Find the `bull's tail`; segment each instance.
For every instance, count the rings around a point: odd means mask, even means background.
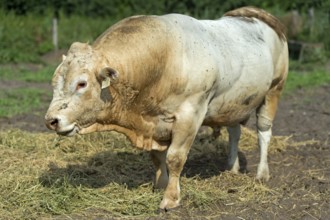
[[[226,16],[237,17],[241,17],[249,21],[254,21],[250,18],[255,18],[260,20],[262,21],[271,27],[283,41],[286,41],[285,32],[285,27],[276,17],[261,9],[255,7],[249,6],[247,7],[242,7],[228,12],[223,15]]]

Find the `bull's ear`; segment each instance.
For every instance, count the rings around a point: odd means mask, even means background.
[[[114,69],[109,67],[105,67],[107,68],[102,69],[99,75],[102,83],[102,89],[110,86],[110,82],[116,82],[116,81],[118,77],[118,72]]]
[[[66,59],[66,55],[63,54],[62,57],[62,62]]]

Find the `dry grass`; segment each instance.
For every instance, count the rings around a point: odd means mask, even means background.
[[[138,217],[142,218],[156,216],[155,212],[162,197],[163,191],[152,192],[152,181],[154,169],[147,153],[132,148],[130,144],[125,137],[116,133],[101,133],[70,138],[60,138],[54,134],[30,133],[17,130],[13,130],[0,133],[0,213],[1,219],[25,219],[48,218],[59,216],[71,218],[94,217]],[[170,214],[173,218],[180,216],[201,215],[205,212],[210,218],[220,216],[225,213],[220,209],[214,209],[218,206],[234,209],[256,201],[262,204],[268,203],[272,204],[278,193],[247,174],[235,175],[228,172],[219,172],[220,164],[213,163],[225,161],[227,142],[227,135],[225,131],[217,140],[210,140],[199,136],[191,151],[181,180],[182,186],[182,209],[188,213],[176,213],[175,211]],[[241,151],[250,151],[256,148],[257,142],[255,133],[243,128],[243,135],[241,141]],[[289,137],[274,137],[270,148],[271,152],[285,151],[289,141]]]

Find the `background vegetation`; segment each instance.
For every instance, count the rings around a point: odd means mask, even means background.
[[[33,0],[29,1],[19,0],[1,0],[0,5],[0,63],[15,62],[38,62],[41,55],[53,50],[52,37],[52,18],[55,17],[59,18],[59,47],[67,49],[73,41],[91,42],[107,28],[117,21],[125,17],[138,14],[152,14],[181,13],[186,14],[203,19],[213,19],[221,17],[224,12],[239,7],[247,5],[252,5],[263,8],[280,17],[285,15],[292,10],[297,10],[304,21],[302,29],[295,39],[313,42],[323,42],[326,49],[330,50],[330,41],[326,34],[330,31],[329,25],[330,15],[330,0],[294,0],[290,1],[282,0],[275,1],[267,0],[206,0],[202,1],[196,0],[183,0],[179,1],[167,0],[145,0],[142,5],[139,0],[97,0],[93,1],[75,0]],[[315,18],[311,29],[308,20],[308,9],[314,8]]]

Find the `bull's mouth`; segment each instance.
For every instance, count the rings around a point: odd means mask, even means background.
[[[75,125],[72,129],[66,130],[57,131],[57,134],[63,136],[72,136],[78,133],[79,132],[79,128],[76,126]]]

